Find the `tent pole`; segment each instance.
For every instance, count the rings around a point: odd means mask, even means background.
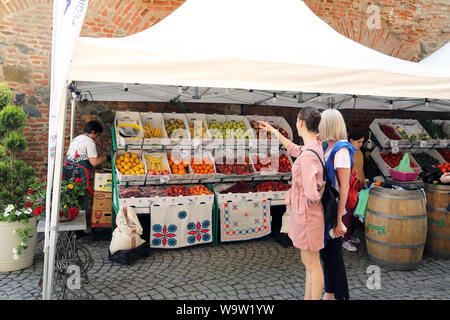
[[[72,141],[74,136],[74,123],[76,107],[76,100],[72,98],[71,101],[71,114],[70,131],[70,141]]]
[[[59,216],[59,209],[61,190],[62,166],[64,151],[65,125],[67,109],[66,105],[67,101],[67,82],[64,88],[64,90],[61,107],[58,118],[58,123],[56,152],[54,172],[53,186],[52,190],[53,194],[52,200],[51,213],[50,239],[49,246],[48,271],[46,275],[47,279],[46,294],[46,299],[52,299],[52,292],[53,278],[56,249],[58,220]]]

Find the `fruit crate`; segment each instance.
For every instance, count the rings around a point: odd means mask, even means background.
[[[176,113],[163,113],[164,124],[167,136],[170,142],[168,147],[172,147],[176,145],[191,145],[191,138],[190,133],[188,129],[188,123],[185,115]],[[174,132],[171,132],[170,129],[172,127],[176,125],[184,125],[184,129],[178,129],[174,131],[180,130],[173,136]]]
[[[213,151],[213,155],[215,164],[216,174],[216,182],[235,181],[250,181],[254,179],[257,175],[256,171],[250,158],[249,151],[244,149],[217,149]],[[234,161],[240,159],[238,164],[244,165],[251,173],[243,174],[226,174],[220,171],[220,166],[227,166],[227,164],[229,169],[233,164],[234,166]],[[246,158],[248,158],[248,162],[246,163]],[[226,169],[227,167],[223,168]]]
[[[122,207],[133,207],[136,213],[139,214],[149,214],[150,212],[150,204],[151,198],[141,197],[134,197],[130,198],[119,198],[119,206]]]
[[[190,161],[190,152],[186,149],[175,149],[171,150],[166,150],[167,155],[168,163],[171,172],[169,176],[171,183],[189,183],[192,181],[194,174],[191,167],[189,163]],[[174,167],[175,165],[179,166],[182,165],[186,174],[178,174],[178,168],[175,172]],[[187,166],[184,166],[184,163],[187,163]]]
[[[379,145],[383,149],[390,148],[396,145],[400,148],[410,148],[411,144],[408,140],[404,140],[398,132],[397,132],[395,127],[390,119],[376,119],[370,124],[369,128]],[[400,139],[392,139],[385,134],[379,126],[387,126],[391,128],[393,132]]]
[[[446,162],[444,158],[442,156],[437,150],[433,149],[425,149],[423,150],[418,150],[413,152],[414,159],[418,162],[419,166],[421,164],[420,161],[417,161],[418,157],[417,155],[423,153],[429,156],[439,162],[438,164],[442,164]],[[421,168],[423,168],[422,165]]]
[[[382,155],[387,154],[391,151],[387,149],[382,150],[382,151],[377,147],[372,151],[371,156],[374,161],[382,173],[384,177],[389,177],[391,176],[390,169],[394,169],[387,164],[382,157]],[[412,154],[409,150],[410,149],[400,149],[400,150],[403,154],[408,153],[410,161],[410,162],[414,163],[417,167],[412,169],[419,172],[422,172],[422,170],[417,162],[414,158]]]
[[[124,150],[117,150],[114,156],[114,166],[117,180],[120,186],[131,185],[144,185],[146,180],[147,171],[147,167],[143,157],[142,150],[139,151],[135,150],[131,150],[128,152]],[[127,153],[131,153],[130,154],[134,153],[138,155],[139,160],[144,164],[144,169],[145,173],[141,175],[129,175],[121,173],[119,169],[116,164],[116,160],[121,156]]]
[[[116,143],[117,149],[123,149],[127,150],[129,149],[138,150],[142,149],[142,147],[144,136],[144,132],[140,118],[139,112],[121,111],[116,111],[114,123],[115,127]],[[137,127],[138,133],[135,137],[124,137],[119,133],[120,125],[128,125],[127,124],[139,126]]]
[[[439,143],[439,141],[435,139],[432,139],[428,132],[425,130],[418,120],[412,119],[393,119],[391,120],[393,127],[397,130],[397,134],[410,136],[410,140],[404,136],[402,136],[403,139],[408,140],[411,144],[411,148],[424,149],[429,149]],[[400,129],[403,133],[399,131]]]
[[[227,122],[227,118],[225,115],[215,114],[205,114],[207,125],[208,130],[211,136],[213,146],[214,145],[221,145],[225,144],[225,139],[224,134],[226,133],[218,132],[217,133],[217,129],[211,127],[211,125],[218,123],[218,124],[222,125]]]
[[[194,151],[193,151],[190,156],[190,164],[193,174],[193,180],[200,180],[205,183],[210,183],[218,181],[217,174],[216,166],[215,165],[214,158],[211,152],[204,149],[198,149]],[[194,159],[202,159],[206,158],[212,162],[213,166],[214,173],[210,174],[199,174],[195,173],[192,167],[192,163],[191,160]]]
[[[143,154],[143,158],[146,162],[147,172],[146,180],[146,184],[162,184],[167,183],[170,179],[170,175],[171,173],[166,152],[150,152],[144,151]],[[154,171],[150,165],[151,165],[151,160],[147,157],[154,158],[161,158],[161,162],[163,166],[163,170],[167,170],[169,172],[166,174],[153,174],[152,171]]]
[[[168,138],[166,130],[164,124],[164,119],[162,113],[146,112],[140,112],[140,120],[144,130],[144,137],[142,147],[142,149],[146,150],[157,149],[161,149],[162,145],[166,145],[171,142]],[[145,137],[147,129],[146,126],[149,122],[152,128],[158,128],[161,132],[161,137],[157,137],[147,138]]]
[[[237,123],[243,122],[245,126],[245,133],[249,135],[247,138],[243,139],[234,139],[237,145],[244,145],[249,144],[249,141],[254,140],[255,140],[256,136],[255,138],[254,132],[248,120],[245,116],[239,115],[226,115],[227,120],[228,122]]]
[[[203,136],[199,138],[198,139],[194,133],[194,135],[190,132],[191,138],[192,144],[195,146],[203,144],[203,145],[211,143],[212,139],[210,132],[209,132],[206,118],[206,114],[190,113],[185,114],[185,115],[189,128],[191,132],[191,126],[194,126],[194,131],[196,123],[198,128],[205,128],[205,131]]]
[[[287,179],[292,175],[292,171],[293,163],[292,159],[285,150],[276,150],[276,153],[271,153],[271,157],[280,157],[283,155],[288,159],[291,169],[291,170],[283,172],[277,171],[272,170],[272,171],[267,170],[267,168],[261,168],[260,172],[257,169],[257,161],[256,157],[261,155],[256,152],[250,152],[250,157],[254,167],[256,171],[256,176],[253,181],[263,181],[272,178],[276,179],[277,177],[281,177]],[[260,159],[260,161],[264,161],[262,159],[266,159],[268,157]]]
[[[274,127],[277,127],[283,129],[286,133],[288,137],[286,137],[290,140],[293,140],[293,133],[292,129],[287,121],[283,117],[271,116],[266,116],[265,119],[266,123],[267,122]]]
[[[445,134],[447,138],[443,139],[436,139],[437,141],[434,146],[434,148],[441,148],[445,149],[450,147],[450,120],[433,120],[433,123],[440,125],[441,123],[443,126],[443,131]]]
[[[236,183],[222,183],[215,185],[214,190],[215,195],[218,203],[231,202],[239,202],[252,200],[255,201],[266,200],[274,195],[269,192],[259,192],[237,193],[227,193],[223,194],[219,193],[227,189]]]

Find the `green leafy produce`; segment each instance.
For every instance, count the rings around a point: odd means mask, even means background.
[[[430,119],[419,120],[420,123],[433,139],[450,139],[444,131],[444,122],[438,123],[437,123]]]

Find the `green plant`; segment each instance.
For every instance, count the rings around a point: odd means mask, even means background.
[[[20,222],[28,226],[24,229],[15,230],[20,239],[20,242],[17,247],[13,249],[13,255],[14,259],[18,259],[23,250],[27,248],[26,244],[34,227],[29,225],[29,218],[35,216],[41,216],[43,211],[37,211],[32,209],[30,200],[32,195],[29,191],[30,187],[37,182],[34,169],[23,161],[17,159],[17,154],[26,150],[27,146],[26,139],[22,132],[27,120],[27,116],[21,107],[10,105],[11,97],[3,94],[0,86],[0,103],[7,103],[7,105],[2,105],[0,112],[0,205],[0,221],[7,222]]]
[[[1,83],[0,84],[0,110],[2,109],[11,103],[13,95],[12,91],[9,88],[5,82]]]

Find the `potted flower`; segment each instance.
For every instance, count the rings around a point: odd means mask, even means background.
[[[87,207],[87,196],[88,190],[83,180],[79,178],[74,178],[66,179],[62,176],[59,216],[59,222],[69,221],[75,219],[79,216],[80,210],[85,210]],[[33,208],[33,213],[36,209],[38,213],[42,211],[45,212],[46,191],[47,187],[46,178],[40,180],[41,181],[34,185],[33,193],[27,204]]]
[[[2,93],[1,97],[7,97],[0,100],[0,223],[0,271],[10,271],[25,268],[33,263],[37,222],[39,214],[34,213],[30,202],[27,206],[27,198],[31,196],[28,192],[31,185],[36,182],[34,169],[21,160],[17,160],[17,154],[26,151],[26,139],[22,132],[28,117],[21,107],[10,105],[12,95]],[[3,85],[3,89],[8,87]]]

